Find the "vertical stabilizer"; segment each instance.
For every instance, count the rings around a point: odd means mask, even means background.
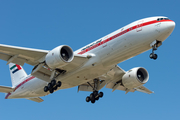
[[[26,76],[27,78],[27,74],[22,67],[22,66],[12,63],[9,63],[10,74],[11,76],[12,86],[13,88],[21,82],[22,82],[22,81]]]

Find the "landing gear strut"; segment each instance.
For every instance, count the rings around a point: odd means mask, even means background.
[[[153,41],[150,45],[152,48],[152,52],[149,57],[152,59],[156,60],[158,56],[158,55],[153,52],[156,51],[158,47],[162,45],[162,42],[160,41],[154,40],[156,41]]]
[[[95,103],[95,101],[100,100],[98,99],[103,97],[103,92],[99,92],[97,91],[99,86],[100,86],[100,81],[98,79],[94,79],[94,88],[88,81],[88,83],[93,89],[93,93],[89,94],[91,95],[86,97],[86,102],[90,102],[91,100],[91,103]]]

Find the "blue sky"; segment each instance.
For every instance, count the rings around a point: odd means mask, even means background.
[[[75,50],[88,44],[136,20],[143,18],[154,16],[166,16],[176,22],[176,26],[173,32],[156,52],[159,56],[156,61],[149,59],[150,50],[118,65],[126,71],[132,68],[140,66],[146,68],[150,75],[150,79],[145,85],[146,87],[155,92],[156,93],[150,95],[138,92],[128,93],[126,96],[124,91],[116,91],[112,93],[110,89],[103,88],[104,97],[94,104],[88,103],[85,102],[85,98],[91,93],[87,92],[81,92],[77,93],[77,87],[58,91],[50,95],[43,97],[44,102],[38,103],[23,99],[16,99],[4,100],[4,93],[0,93],[0,119],[12,120],[12,119],[16,118],[20,120],[59,119],[64,119],[68,120],[75,119],[81,120],[100,119],[106,120],[113,119],[140,120],[138,119],[153,120],[160,119],[167,120],[171,119],[176,120],[180,119],[180,98],[179,87],[180,81],[179,74],[179,64],[180,58],[178,54],[180,50],[179,43],[179,24],[180,18],[179,13],[180,9],[179,6],[180,2],[177,0],[153,0],[149,1],[139,0],[126,1],[116,0],[93,0],[89,1],[81,0],[72,1],[55,0],[51,1],[47,0],[33,0],[29,1],[19,0],[11,0],[7,1],[0,1],[0,43],[3,44],[41,49],[50,50],[60,45],[70,45],[74,51]],[[0,73],[0,85],[11,86],[9,71],[5,61],[0,60],[0,64],[1,68]],[[28,65],[24,65],[24,68],[29,75],[33,67]]]

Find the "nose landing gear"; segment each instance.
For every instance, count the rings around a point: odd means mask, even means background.
[[[158,56],[158,55],[153,52],[156,51],[158,47],[162,45],[162,42],[160,41],[154,40],[156,41],[153,41],[150,45],[152,48],[152,52],[149,57],[152,59],[156,60]]]

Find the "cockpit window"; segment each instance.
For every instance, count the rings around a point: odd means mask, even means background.
[[[165,20],[169,20],[169,18],[158,18],[157,21]]]

